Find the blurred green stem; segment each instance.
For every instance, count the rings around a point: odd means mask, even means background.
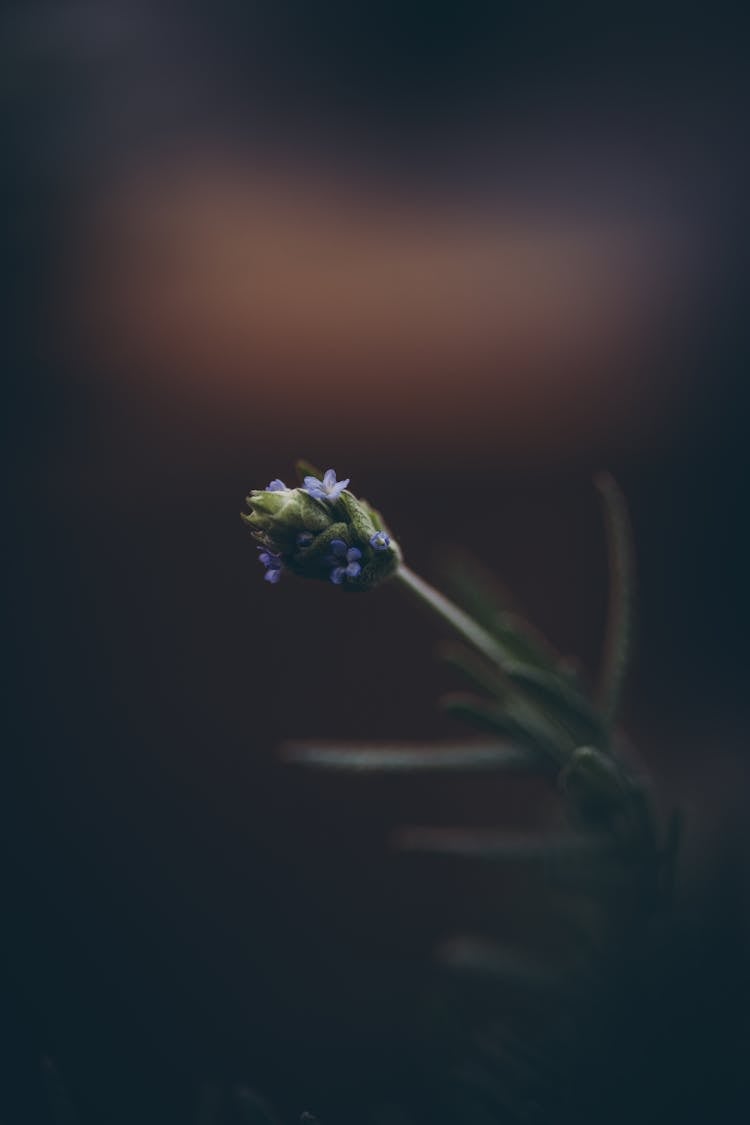
[[[419,600],[427,606],[494,666],[496,677],[503,690],[505,714],[513,719],[542,751],[560,765],[567,761],[578,741],[563,723],[538,702],[531,698],[515,678],[523,668],[510,659],[507,648],[468,614],[402,563],[394,576]],[[506,723],[497,728],[506,732]]]
[[[402,563],[394,575],[408,590],[452,627],[460,636],[495,664],[502,667],[506,655],[504,650],[488,632],[466,613],[409,568]]]

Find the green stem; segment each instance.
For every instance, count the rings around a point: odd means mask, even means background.
[[[502,666],[506,655],[503,649],[490,634],[471,617],[408,567],[402,563],[394,575],[407,589],[439,616],[476,649],[497,665]]]
[[[414,595],[495,666],[497,676],[504,686],[508,699],[512,697],[514,717],[528,731],[533,731],[543,750],[559,764],[567,759],[576,745],[570,734],[533,702],[513,679],[507,675],[508,654],[505,648],[486,630],[470,616],[409,568],[401,563],[394,576]]]

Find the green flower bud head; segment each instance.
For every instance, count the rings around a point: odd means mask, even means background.
[[[250,513],[241,515],[259,543],[259,559],[266,569],[265,580],[276,584],[285,572],[332,582],[348,592],[365,592],[395,573],[401,560],[399,547],[384,525],[379,513],[348,490],[349,479],[338,481],[332,468],[321,474],[302,462],[298,468],[302,483],[297,487],[289,488],[279,479],[272,480],[265,490],[253,490],[247,498]]]

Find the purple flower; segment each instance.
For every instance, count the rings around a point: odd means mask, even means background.
[[[287,487],[283,481],[277,478],[270,482],[265,491],[271,492],[282,491],[288,491]]]
[[[350,478],[338,482],[336,472],[332,469],[328,469],[324,474],[322,481],[314,476],[305,476],[304,481],[304,490],[315,499],[332,503],[336,502],[349,484]]]
[[[336,585],[342,584],[347,577],[356,578],[361,572],[361,566],[358,561],[363,555],[357,547],[349,547],[342,539],[335,539],[330,542],[331,554],[327,560],[333,567],[331,572],[330,579]]]
[[[380,551],[388,549],[390,545],[390,538],[384,531],[378,531],[370,537],[369,542],[370,546],[376,551]]]
[[[280,555],[265,548],[259,546],[259,561],[267,568],[263,579],[275,585],[280,579],[284,566],[282,561]]]

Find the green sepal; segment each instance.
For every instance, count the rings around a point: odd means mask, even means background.
[[[355,539],[359,542],[363,542],[369,545],[369,540],[378,530],[373,523],[368,510],[351,492],[345,490],[338,499],[337,505],[345,514],[346,521],[352,526]]]
[[[370,518],[374,526],[376,531],[382,531],[390,534],[388,527],[386,525],[380,512],[371,505],[367,500],[360,498],[359,503],[364,507]]]
[[[251,492],[247,499],[251,512],[243,517],[245,521],[254,531],[262,533],[267,542],[284,554],[295,547],[298,534],[306,530],[316,535],[326,530],[333,523],[331,511],[301,488],[279,491],[258,490]]]

